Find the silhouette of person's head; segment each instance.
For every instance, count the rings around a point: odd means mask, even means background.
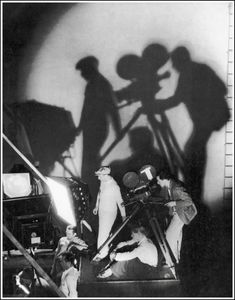
[[[174,67],[179,71],[180,71],[184,70],[186,66],[190,63],[191,59],[190,54],[187,48],[183,46],[179,46],[172,51],[170,55],[171,55],[172,62]]]
[[[77,62],[75,67],[76,69],[81,71],[81,76],[85,78],[84,79],[88,81],[98,72],[98,68],[99,62],[97,58],[93,56],[88,56],[84,58],[83,58]]]
[[[122,78],[128,80],[133,80],[139,77],[140,77],[141,73],[142,61],[140,57],[134,54],[129,54],[122,57],[121,57],[117,64],[116,69],[118,75]]]
[[[145,66],[149,72],[155,72],[162,66],[166,63],[169,58],[169,54],[165,46],[162,45],[157,43],[156,43],[148,45],[144,50],[143,49],[142,56]]]
[[[151,148],[153,147],[154,142],[152,133],[148,127],[140,126],[130,130],[129,135],[129,143],[131,150],[135,153],[141,150],[146,149],[146,151]]]

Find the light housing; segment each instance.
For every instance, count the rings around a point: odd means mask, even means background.
[[[21,197],[29,196],[30,195],[32,191],[32,187],[30,181],[30,174],[28,173],[6,173],[4,174],[3,175],[3,190],[4,194],[10,198]]]

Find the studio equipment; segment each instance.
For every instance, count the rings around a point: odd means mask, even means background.
[[[3,199],[4,217],[5,221],[25,247],[30,246],[32,241],[45,244],[52,235],[48,235],[52,226],[59,228],[60,232],[64,232],[65,228],[69,224],[76,226],[79,232],[80,228],[80,223],[84,216],[88,208],[90,201],[90,195],[88,185],[77,178],[49,177],[43,176],[38,170],[14,145],[3,133],[3,138],[11,147],[23,160],[28,166],[37,179],[40,179],[44,186],[44,193],[40,195],[31,195],[30,192],[31,188],[28,174],[22,176],[26,187],[19,193],[13,191],[7,186],[7,178],[15,177],[19,174],[10,174],[9,176],[5,176],[4,192],[9,194]]]
[[[32,189],[30,181],[30,174],[28,173],[4,173],[2,179],[3,177],[3,191],[5,195],[11,198],[14,197],[22,197],[31,195]]]
[[[107,240],[100,246],[92,260],[94,262],[98,259],[102,249],[106,246],[109,245],[120,232],[139,211],[143,211],[146,216],[146,221],[147,219],[152,230],[155,238],[160,248],[165,259],[168,263],[173,275],[177,280],[177,276],[175,268],[176,261],[174,256],[167,242],[158,220],[156,216],[152,214],[152,205],[162,205],[166,203],[165,199],[158,195],[159,187],[155,179],[156,173],[155,167],[148,165],[142,167],[139,171],[139,175],[134,172],[130,172],[126,173],[123,177],[123,182],[129,190],[129,192],[125,201],[124,206],[134,205],[134,207],[129,215],[118,228],[114,233],[111,233]]]

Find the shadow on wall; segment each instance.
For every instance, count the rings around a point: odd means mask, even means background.
[[[83,132],[83,151],[81,177],[84,181],[88,183],[91,188],[90,189],[93,199],[95,199],[98,191],[98,181],[94,173],[100,166],[100,151],[107,138],[108,132],[108,115],[110,116],[113,123],[116,134],[119,134],[121,130],[121,126],[120,117],[115,106],[114,93],[111,85],[107,79],[99,72],[98,67],[99,62],[97,58],[93,56],[88,56],[78,61],[75,68],[80,71],[82,76],[87,82],[85,93],[84,105],[82,110],[80,122],[78,128],[78,133]]]
[[[154,166],[157,172],[162,169],[167,167],[167,162],[164,162],[164,159],[160,152],[154,147],[154,137],[152,131],[148,127],[140,126],[132,129],[128,132],[129,142],[129,146],[131,150],[131,156],[123,160],[116,160],[110,163],[113,177],[120,183],[118,184],[122,186],[123,182],[122,181],[124,175],[128,172],[134,172],[138,173],[141,168],[146,165],[150,165]]]
[[[108,117],[110,115],[114,125],[117,143],[121,140],[140,116],[144,113],[151,128],[159,150],[159,154],[166,163],[172,174],[177,176],[181,171],[185,182],[195,201],[200,202],[201,200],[203,182],[207,158],[206,147],[212,132],[221,129],[229,119],[229,110],[225,98],[227,91],[224,83],[209,66],[192,61],[188,50],[184,47],[178,47],[169,53],[165,46],[158,43],[153,43],[144,48],[140,57],[130,52],[121,57],[117,65],[117,72],[120,77],[131,82],[124,89],[114,92],[110,83],[98,70],[98,59],[92,56],[81,59],[76,65],[76,69],[81,71],[81,75],[87,82],[83,109],[79,126],[76,133],[74,133],[74,124],[71,123],[70,116],[60,118],[51,115],[52,107],[39,105],[32,109],[32,104],[21,104],[24,110],[33,113],[33,117],[25,114],[23,117],[24,125],[28,134],[33,154],[41,164],[41,171],[45,174],[49,173],[55,161],[59,159],[60,154],[69,147],[74,140],[75,134],[83,132],[83,152],[81,177],[89,186],[93,198],[97,198],[98,184],[93,172],[102,164],[100,151],[107,138],[109,124]],[[165,113],[166,110],[176,106],[181,102],[185,104],[193,123],[193,132],[186,144],[184,151],[181,150]],[[131,119],[129,128],[121,128],[117,104],[125,100],[129,106],[138,100],[142,106]],[[179,73],[179,81],[174,95],[167,99],[156,99],[158,93],[161,89],[161,81],[171,79],[173,69]],[[11,39],[4,41],[4,73],[8,68],[8,64],[11,60],[8,51],[10,47],[16,54],[25,45],[26,37],[22,35],[22,45],[13,45]],[[42,114],[46,115],[43,123],[40,119]],[[166,68],[170,61],[173,67]],[[57,108],[52,109],[58,113],[60,115]],[[26,16],[26,26],[29,21]],[[4,89],[7,89],[4,83]]]
[[[124,79],[130,80],[131,82],[128,86],[116,92],[117,97],[119,101],[126,100],[128,105],[130,105],[134,102],[139,101],[141,102],[141,108],[137,110],[136,114],[133,117],[129,124],[137,119],[141,114],[145,114],[151,127],[163,160],[166,162],[172,174],[176,176],[178,175],[178,169],[182,170],[183,166],[182,152],[174,135],[167,117],[163,112],[159,112],[158,114],[160,118],[156,118],[154,108],[155,96],[161,89],[159,82],[170,77],[170,73],[168,71],[163,74],[159,75],[156,72],[169,62],[169,54],[165,46],[155,43],[147,46],[143,51],[141,57],[134,54],[128,54],[124,56],[118,61],[117,68],[117,73]]]
[[[155,101],[154,106],[155,113],[159,113],[175,106],[182,102],[186,105],[193,124],[193,131],[185,146],[184,153],[184,173],[185,183],[192,195],[195,201],[199,202],[202,195],[202,189],[206,163],[207,159],[206,148],[207,143],[213,131],[218,131],[224,126],[229,119],[230,115],[225,96],[227,92],[225,84],[222,81],[209,66],[195,62],[191,60],[189,51],[184,47],[177,47],[171,54],[171,59],[173,67],[178,71],[180,75],[178,85],[174,96],[163,101]]]
[[[40,163],[39,169],[43,175],[49,175],[51,170],[54,168],[54,163],[57,161],[63,165],[63,159],[62,155],[64,151],[69,149],[74,142],[76,135],[76,129],[72,119],[71,113],[61,108],[41,103],[33,100],[20,103],[14,103],[8,107],[8,111],[11,111],[12,123],[6,124],[4,128],[5,133],[9,138],[22,152],[33,163],[37,161]],[[22,141],[22,137],[24,137],[24,142]]]
[[[151,44],[144,49],[141,58],[132,53],[122,57],[117,65],[117,72],[122,78],[131,80],[131,84],[115,93],[120,101],[127,100],[130,106],[134,101],[141,101],[142,107],[141,113],[145,113],[152,128],[161,154],[167,162],[169,168],[173,174],[177,175],[178,171],[182,171],[185,183],[193,197],[194,201],[199,202],[201,201],[203,182],[207,158],[206,149],[207,143],[212,133],[221,129],[229,119],[230,115],[228,106],[225,98],[227,91],[224,83],[209,66],[195,62],[191,60],[189,51],[184,47],[178,47],[168,54],[166,48],[159,44]],[[166,110],[176,106],[181,102],[185,104],[193,123],[193,131],[187,142],[183,153],[180,149],[165,114]],[[158,99],[156,94],[160,89],[159,85],[163,79],[165,80],[172,76],[172,70],[179,72],[179,81],[174,95],[167,99]],[[161,116],[161,122],[156,120],[155,115]],[[167,63],[172,62],[172,67]]]

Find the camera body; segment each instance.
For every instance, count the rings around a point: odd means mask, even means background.
[[[115,94],[118,102],[120,103],[124,101],[127,101],[128,104],[131,104],[135,102],[141,101],[142,99],[141,95],[143,94],[143,91],[141,86],[139,82],[137,81],[133,81],[132,83],[125,87],[119,90],[115,91]]]
[[[130,189],[126,194],[126,199],[127,203],[131,201],[139,201],[144,202],[148,200],[150,198],[159,196],[160,188],[160,187],[157,183],[156,179],[155,179],[148,183],[139,184],[141,185],[133,189]]]
[[[157,182],[156,175],[156,171],[154,167],[150,165],[145,165],[139,170],[138,174],[134,172],[127,172],[123,177],[123,182],[127,190],[125,197],[125,199],[126,205],[138,201],[144,202],[147,201],[151,196],[151,198],[159,196],[159,193],[161,189]]]

